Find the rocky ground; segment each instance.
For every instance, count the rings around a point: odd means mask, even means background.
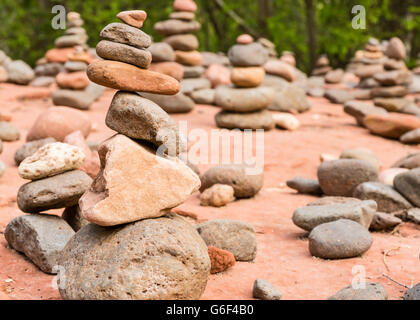
[[[309,254],[307,235],[293,223],[291,218],[294,210],[316,198],[311,196],[299,195],[285,186],[285,181],[298,175],[309,178],[316,178],[316,171],[320,163],[320,153],[339,154],[345,148],[365,147],[371,149],[381,162],[383,168],[388,168],[407,153],[417,151],[418,147],[404,145],[397,141],[389,140],[369,134],[367,130],[356,126],[354,119],[344,113],[341,105],[333,105],[323,98],[309,98],[314,107],[308,112],[297,116],[303,125],[297,131],[283,131],[276,129],[265,133],[265,178],[264,187],[254,199],[236,201],[222,208],[201,207],[198,192],[176,210],[195,217],[196,222],[224,218],[246,221],[254,225],[257,231],[258,253],[254,262],[237,262],[234,267],[220,274],[211,275],[202,299],[251,299],[254,280],[261,277],[281,290],[284,299],[325,299],[351,283],[353,278],[352,268],[357,265],[365,266],[367,281],[383,283],[391,299],[400,299],[406,289],[382,275],[385,274],[399,283],[410,286],[412,281],[416,284],[420,278],[419,257],[420,226],[408,222],[391,233],[373,233],[373,245],[362,257],[333,261],[314,258]],[[27,133],[36,117],[53,103],[47,98],[49,90],[5,84],[0,84],[1,115],[11,117],[11,122],[20,129],[21,140],[11,143],[5,143],[1,159],[7,166],[6,172],[0,180],[0,233],[3,234],[6,225],[12,218],[22,215],[16,204],[17,190],[25,181],[19,177],[13,158],[17,148],[23,144]],[[60,299],[59,291],[53,287],[54,276],[45,275],[23,256],[8,248],[5,238],[0,234],[0,299]],[[100,141],[112,135],[112,131],[105,126],[104,117],[115,91],[107,90],[103,96],[86,112],[94,123],[95,131],[88,137],[89,141]],[[171,115],[174,120],[188,120],[189,129],[196,128],[215,129],[214,115],[219,111],[218,107],[198,105],[191,113]],[[199,169],[203,172],[212,165],[199,165]],[[62,210],[57,210],[53,213],[61,214]]]

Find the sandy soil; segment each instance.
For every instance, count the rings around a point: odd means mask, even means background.
[[[352,267],[359,265],[365,267],[367,281],[379,282],[384,285],[391,299],[400,299],[406,289],[384,277],[383,273],[403,284],[409,285],[420,281],[419,255],[420,243],[420,227],[407,222],[395,234],[373,233],[374,242],[369,251],[359,258],[334,261],[327,261],[311,257],[305,233],[293,224],[291,219],[294,209],[316,198],[298,194],[283,185],[286,180],[297,175],[315,179],[321,153],[339,154],[344,148],[361,147],[370,148],[380,160],[384,168],[390,167],[396,160],[410,152],[418,150],[417,146],[406,146],[398,142],[371,135],[365,129],[357,127],[354,120],[342,111],[342,106],[331,104],[322,98],[310,98],[313,105],[312,111],[298,116],[303,126],[293,133],[276,129],[265,134],[265,181],[263,190],[253,199],[237,201],[223,208],[200,207],[198,192],[178,209],[196,215],[198,222],[214,219],[227,218],[246,221],[254,225],[257,231],[258,251],[256,260],[251,263],[239,262],[231,269],[221,274],[211,275],[202,299],[252,299],[252,288],[255,278],[263,278],[279,288],[283,294],[283,299],[325,299],[343,287],[351,283],[353,278]],[[59,299],[60,295],[54,287],[54,277],[42,273],[22,255],[8,248],[3,233],[8,222],[13,218],[22,214],[16,204],[17,189],[25,182],[18,176],[13,157],[16,149],[24,143],[27,132],[38,115],[52,104],[48,97],[48,90],[4,84],[0,84],[0,113],[12,117],[12,121],[21,131],[21,140],[13,143],[4,143],[4,150],[0,157],[5,162],[7,169],[0,182],[0,299]],[[104,125],[105,114],[114,93],[109,89],[87,112],[94,123],[95,129],[88,139],[99,141],[111,136],[113,132]],[[214,116],[218,108],[210,106],[198,106],[191,114],[171,116],[176,120],[188,120],[188,128],[202,128],[208,131],[215,128]],[[384,250],[397,249],[391,252],[384,263]],[[203,172],[210,165],[198,165]],[[62,210],[57,210],[50,213],[61,214]]]

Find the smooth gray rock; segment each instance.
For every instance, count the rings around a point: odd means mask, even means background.
[[[297,86],[293,84],[287,84],[284,88],[278,91],[277,92],[271,104],[268,106],[269,110],[279,111],[284,112],[298,112],[300,113],[308,111],[312,106],[308,100],[305,91]]]
[[[420,283],[418,283],[412,288],[407,290],[403,297],[404,300],[420,300]]]
[[[16,141],[20,139],[20,133],[18,129],[14,124],[4,121],[0,121],[0,140],[10,142]]]
[[[37,77],[32,80],[29,85],[33,87],[48,87],[52,84],[55,83],[55,77],[45,76],[39,76],[41,77]]]
[[[24,254],[45,273],[56,273],[60,270],[53,268],[58,265],[58,260],[61,253],[68,241],[72,238],[75,233],[71,227],[62,219],[56,216],[39,214],[33,214],[31,215],[21,216],[14,219],[7,225],[4,235],[10,247]]]
[[[79,199],[90,187],[92,183],[92,180],[84,171],[74,170],[51,177],[27,183],[21,186],[18,192],[17,201],[19,209],[26,213],[36,213],[53,209],[69,207],[77,205]]]
[[[360,224],[366,229],[368,229],[376,212],[377,208],[375,201],[369,200],[367,201],[353,201],[345,203],[335,203],[327,205],[312,205],[299,208],[294,211],[292,219],[294,224],[303,229],[309,231],[322,224],[339,220],[340,219],[345,219],[352,220]]]
[[[238,67],[242,67],[261,66],[265,64],[268,60],[269,56],[267,51],[261,44],[253,42],[255,43],[247,44],[248,45],[237,44],[230,48],[228,53],[228,57],[232,65]]]
[[[357,186],[353,193],[353,197],[363,200],[374,200],[377,204],[378,208],[376,209],[381,212],[390,213],[401,210],[406,210],[412,208],[412,205],[398,192],[391,186],[377,182],[366,182]]]
[[[385,289],[382,284],[378,283],[374,283],[366,282],[364,284],[364,288],[355,288],[351,285],[347,286],[328,298],[328,300],[388,300],[388,295]],[[357,285],[362,285],[361,283]]]
[[[391,214],[382,212],[376,212],[373,218],[372,222],[370,226],[370,230],[379,231],[385,230],[393,228],[403,222],[402,221],[401,219]]]
[[[216,114],[215,119],[216,123],[219,128],[234,129],[247,130],[272,130],[275,126],[275,122],[271,114],[268,110],[263,110],[247,113],[241,113],[225,111],[222,111]]]
[[[171,62],[175,61],[175,53],[172,47],[168,44],[163,42],[158,42],[160,43],[154,43],[147,49],[151,54],[153,58],[153,63],[160,62]]]
[[[125,44],[141,49],[150,47],[152,43],[151,37],[139,29],[128,25],[123,23],[112,23],[108,25],[101,31],[100,36],[103,39],[108,40],[114,42]]]
[[[286,181],[287,186],[298,191],[298,193],[307,194],[321,195],[323,193],[318,181],[314,179],[308,179],[300,177],[296,177],[292,179]]]
[[[141,96],[152,101],[158,105],[166,112],[170,114],[175,113],[187,113],[193,110],[195,106],[194,101],[189,97],[182,93],[178,93],[177,95],[170,96],[164,95],[160,95],[148,93],[140,93]]]
[[[220,184],[229,185],[234,188],[236,198],[249,198],[255,196],[262,188],[264,181],[264,173],[262,169],[258,170],[260,172],[255,172],[255,168],[248,166],[245,164],[226,164],[215,166],[209,169],[200,177],[201,181],[201,186],[200,190],[201,192],[209,188],[215,184]]]
[[[199,90],[192,92],[190,96],[193,101],[198,104],[202,104],[213,105],[215,102],[215,90],[213,89],[202,89],[200,90]]]
[[[256,279],[254,283],[253,290],[253,297],[257,299],[266,300],[280,300],[282,296],[281,292],[276,288],[268,282],[262,279]]]
[[[184,79],[198,78],[202,77],[205,72],[205,70],[203,66],[183,66],[184,74]]]
[[[342,259],[356,257],[361,255],[371,247],[373,240],[369,232],[362,226],[358,223],[354,221],[346,219],[341,219],[336,221],[322,224],[313,229],[309,235],[309,251],[313,256],[325,259]]]
[[[379,169],[380,169],[380,163],[376,156],[374,155],[372,151],[366,148],[354,148],[350,149],[344,149],[340,156],[340,159],[353,159],[364,160],[370,163]]]
[[[420,195],[419,191],[420,185],[420,168],[416,168],[418,169],[413,169],[407,172],[402,173],[396,176],[394,180],[394,186],[396,190],[400,193],[414,205],[417,207],[420,207]]]
[[[181,93],[188,95],[195,91],[203,89],[207,89],[211,88],[211,84],[209,80],[206,78],[200,78],[196,79],[185,79],[181,81]]]
[[[189,34],[194,33],[200,30],[201,26],[200,22],[194,21],[186,21],[171,19],[162,21],[155,24],[154,27],[155,31],[165,36],[168,36],[180,34]]]
[[[408,210],[406,216],[406,220],[407,220],[416,224],[420,225],[420,208],[413,208]]]
[[[132,46],[126,44],[118,43],[112,41],[102,40],[97,44],[96,48],[96,52],[98,56],[104,59],[118,61],[122,62],[136,66],[140,68],[147,69],[150,65],[152,61],[152,55],[149,51],[141,49],[136,48]]]
[[[76,233],[90,222],[88,221],[82,217],[79,205],[75,206],[69,207],[65,209],[62,215],[62,219],[64,219],[71,227]]]
[[[135,93],[119,91],[114,96],[107,114],[105,122],[108,127],[122,134],[135,139],[145,140],[152,143],[157,147],[164,145],[169,153],[174,156],[182,152],[186,151],[186,142],[181,138],[178,127],[165,111],[158,105],[152,101],[144,98]]]
[[[352,196],[355,188],[362,183],[371,181],[375,182],[378,181],[378,169],[367,161],[352,159],[339,159],[341,160],[326,161],[321,164],[318,169],[318,180],[323,191],[326,195],[335,196]]]
[[[53,63],[49,63],[40,65],[36,67],[34,71],[36,76],[38,77],[42,76],[55,77],[58,73],[66,71],[63,65],[63,64],[55,62]]]
[[[237,261],[251,261],[255,259],[257,252],[257,244],[255,230],[253,226],[245,222],[225,219],[223,220],[213,220],[202,223],[196,226],[198,232],[205,242],[207,246],[213,246],[220,249],[226,250],[232,253]]]
[[[17,60],[12,62],[5,66],[8,73],[8,82],[10,82],[22,85],[26,85],[31,82],[34,78],[35,74],[32,68],[22,60]]]
[[[251,112],[260,110],[264,109],[270,105],[273,101],[275,97],[275,91],[271,88],[266,87],[250,88],[232,88],[224,86],[219,86],[215,91],[215,101],[216,105],[221,106],[223,110],[235,112]]]
[[[375,114],[384,115],[388,113],[384,108],[378,107],[365,103],[354,100],[351,100],[346,102],[344,108],[344,112],[350,115],[356,119],[358,125],[364,127],[363,119],[368,115]]]

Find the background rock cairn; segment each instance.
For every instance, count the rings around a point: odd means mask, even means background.
[[[97,46],[98,54],[107,59],[90,64],[87,71],[89,78],[96,83],[120,90],[115,94],[106,118],[106,124],[119,133],[100,144],[101,170],[89,189],[82,197],[79,202],[81,216],[91,223],[82,228],[69,242],[62,253],[59,263],[65,271],[65,284],[59,281],[60,293],[64,299],[198,299],[204,291],[210,269],[210,261],[206,245],[192,225],[169,211],[183,202],[200,187],[200,178],[176,156],[186,147],[179,135],[177,126],[157,104],[140,96],[136,91],[167,95],[176,94],[180,89],[179,82],[172,77],[147,70],[150,63],[150,54],[145,49],[151,45],[151,38],[140,29],[147,16],[145,11],[123,11],[116,16],[125,23],[111,23],[101,31],[102,40]],[[165,151],[172,156],[164,156]]]
[[[228,55],[231,63],[234,67],[231,74],[231,80],[235,87],[227,86],[220,86],[216,89],[215,98],[215,104],[224,109],[215,116],[217,126],[221,128],[234,129],[250,129],[254,130],[259,129],[269,130],[275,127],[274,121],[270,113],[267,109],[274,99],[275,95],[275,89],[261,86],[265,76],[265,71],[263,66],[268,60],[268,52],[261,44],[253,42],[252,36],[244,37],[240,36],[237,41],[238,43],[229,50]]]
[[[167,113],[186,113],[191,111],[195,107],[195,103],[189,96],[194,90],[211,87],[209,81],[203,78],[199,79],[204,73],[204,69],[201,65],[202,61],[201,53],[197,51],[199,44],[198,39],[193,33],[199,31],[202,26],[195,19],[195,13],[198,7],[193,0],[178,0],[174,2],[174,12],[170,14],[170,19],[156,23],[154,27],[157,32],[165,37],[161,42],[152,44],[148,50],[153,54],[153,63],[150,70],[152,70],[166,74],[175,78],[182,83],[182,88],[180,93],[174,96],[165,96],[150,94],[144,96],[160,105]],[[192,79],[182,80],[184,78],[190,78]]]
[[[82,27],[83,21],[78,13],[74,12],[69,12],[67,16],[68,28],[65,35],[56,39],[55,43],[57,48],[65,50],[71,49],[67,53],[67,59],[64,64],[64,70],[58,67],[59,73],[54,77],[59,89],[52,94],[52,99],[54,104],[60,106],[66,106],[84,110],[88,109],[93,102],[98,99],[103,92],[104,88],[95,84],[90,82],[86,75],[86,70],[88,65],[95,60],[96,55],[89,53],[87,44],[86,44],[88,37],[84,28]]]
[[[0,83],[7,82],[13,83],[21,85],[28,85],[34,77],[34,72],[30,66],[21,60],[17,60],[13,61],[4,51],[0,50]]]

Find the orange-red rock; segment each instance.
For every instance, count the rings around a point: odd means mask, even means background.
[[[208,253],[210,258],[211,264],[211,268],[210,273],[213,274],[217,273],[222,272],[235,265],[236,261],[234,256],[231,252],[217,248],[213,246],[208,246]]]
[[[140,28],[144,25],[143,24],[147,17],[147,13],[145,11],[141,10],[133,10],[129,11],[123,11],[117,14],[117,18],[118,18],[125,23],[129,25],[135,27]]]
[[[45,56],[48,62],[55,62],[64,63],[68,61],[69,59],[69,55],[75,52],[75,48],[55,48],[48,51],[47,52]]]
[[[149,70],[164,74],[172,77],[179,81],[183,80],[184,72],[183,66],[178,63],[174,62],[161,62],[159,63],[152,63],[149,68]]]
[[[205,77],[210,81],[213,88],[218,86],[221,85],[228,85],[232,83],[231,80],[231,72],[229,69],[222,65],[218,64],[213,64],[208,67],[208,68],[205,73]]]
[[[202,61],[202,57],[200,52],[196,51],[182,51],[176,50],[175,52],[176,58],[176,62],[177,62],[184,65],[193,66],[201,65]]]
[[[116,61],[103,60],[94,62],[88,66],[87,73],[88,76],[91,81],[101,85],[119,90],[128,91],[153,93],[167,95],[174,95],[180,91],[180,83],[175,79],[169,76],[155,72],[138,68],[139,67]]]
[[[87,64],[89,64],[96,60],[95,59],[95,58],[87,52],[85,51],[81,52],[74,52],[69,54],[68,57],[69,59],[67,60],[72,61],[83,62]]]
[[[251,67],[239,68],[233,68],[231,75],[231,79],[232,83],[239,87],[249,87],[247,88],[257,87],[261,85],[263,81],[266,74],[264,68],[260,67]]]
[[[420,128],[420,119],[416,116],[398,113],[389,113],[385,115],[369,115],[364,118],[363,122],[366,128],[368,128],[370,132],[384,137],[393,138],[398,138],[407,132]]]
[[[56,77],[56,81],[58,86],[63,89],[69,89],[80,90],[84,89],[89,86],[90,81],[85,72],[81,71],[80,72],[64,73],[59,73]]]
[[[27,134],[27,141],[39,140],[44,138],[53,137],[58,141],[62,142],[67,135],[75,131],[80,130],[85,138],[88,136],[91,130],[91,123],[87,114],[69,107],[51,107],[45,111],[36,119],[34,124]]]

